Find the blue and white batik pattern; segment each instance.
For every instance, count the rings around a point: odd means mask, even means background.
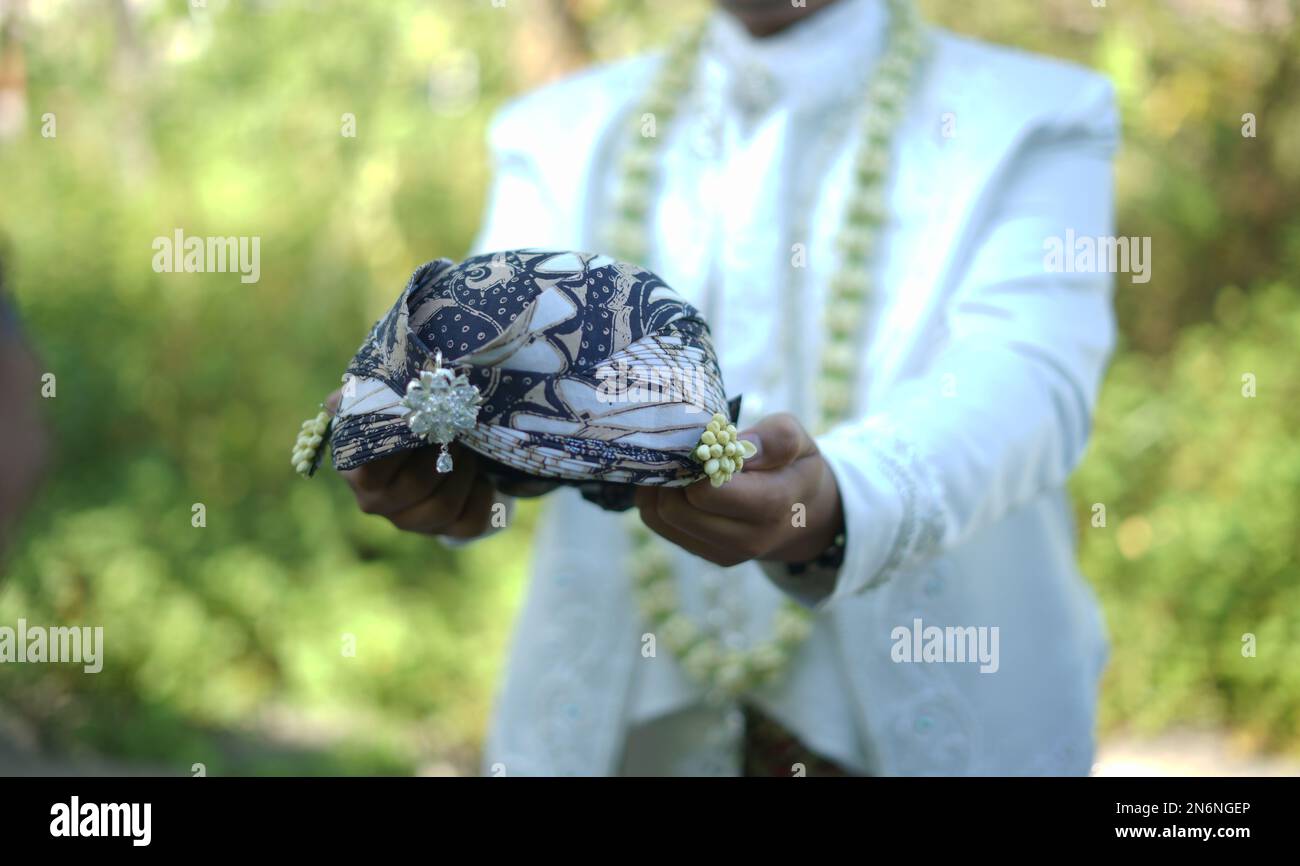
[[[443,258],[417,268],[395,306],[375,326],[346,371],[351,378],[330,437],[335,468],[343,470],[426,444],[408,429],[400,396],[409,382],[441,352],[444,364],[464,372],[483,395],[477,426],[458,440],[477,452],[526,475],[575,482],[596,481],[650,485],[682,485],[700,478],[700,470],[689,454],[715,411],[730,415],[707,325],[697,312],[655,274],[631,264],[595,254],[528,249],[478,255],[456,265]]]

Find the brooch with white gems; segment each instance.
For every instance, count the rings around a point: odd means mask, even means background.
[[[442,354],[438,351],[433,370],[423,370],[408,384],[402,404],[410,410],[406,420],[411,431],[431,444],[441,444],[441,452],[437,458],[436,467],[439,474],[453,471],[453,461],[447,446],[459,435],[474,429],[482,397],[479,389],[468,381],[467,377],[442,366]]]

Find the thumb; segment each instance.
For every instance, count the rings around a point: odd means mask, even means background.
[[[816,445],[795,417],[788,412],[764,417],[754,426],[738,433],[738,438],[752,442],[758,448],[754,456],[745,460],[744,469],[771,470],[783,468],[799,458],[816,452]]]

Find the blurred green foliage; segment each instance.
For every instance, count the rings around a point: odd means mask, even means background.
[[[1300,728],[1300,494],[1300,381],[1296,377],[1296,347],[1300,345],[1300,308],[1294,290],[1278,283],[1249,295],[1232,288],[1219,293],[1212,319],[1185,328],[1169,356],[1158,358],[1132,352],[1121,354],[1111,370],[1089,457],[1072,482],[1081,511],[1083,567],[1104,598],[1114,653],[1104,694],[1105,723],[1149,732],[1172,726],[1228,727],[1245,746],[1295,749]]]
[[[299,423],[334,386],[349,353],[420,261],[464,254],[476,227],[489,171],[482,139],[490,113],[505,99],[567,69],[649,48],[708,7],[698,0],[665,6],[640,0],[387,2],[147,3],[34,3],[6,45],[24,59],[29,119],[19,135],[0,141],[0,229],[12,242],[11,278],[27,327],[59,389],[48,405],[60,462],[3,567],[0,622],[103,624],[112,662],[96,677],[69,667],[7,666],[0,681],[0,719],[58,754],[104,753],[183,774],[197,761],[213,772],[405,772],[472,767],[526,568],[531,508],[504,537],[452,551],[358,513],[344,487],[328,474],[304,483],[290,472],[287,453]],[[1300,425],[1294,358],[1300,335],[1296,275],[1300,268],[1300,116],[1296,3],[1236,4],[1229,13],[1187,0],[1096,7],[1074,2],[990,4],[928,0],[930,18],[966,33],[1095,65],[1117,82],[1127,141],[1119,160],[1121,234],[1153,236],[1153,282],[1116,290],[1124,338],[1099,409],[1094,445],[1074,485],[1081,517],[1083,564],[1104,600],[1114,645],[1102,721],[1152,730],[1183,724],[1228,726],[1256,745],[1300,749],[1300,587],[1296,583]],[[246,286],[233,274],[154,274],[151,242],[181,226],[188,235],[260,235],[262,280]],[[1259,138],[1241,137],[1243,113],[1258,117]],[[1257,657],[1241,656],[1242,633],[1257,635]],[[1107,506],[1107,526],[1091,527],[1093,503]],[[205,504],[207,527],[191,527],[193,504]],[[1258,397],[1241,396],[1245,373],[1257,377]],[[57,137],[39,134],[45,113],[54,114]],[[343,654],[344,634],[356,635],[356,657]],[[351,114],[357,137],[339,134]]]

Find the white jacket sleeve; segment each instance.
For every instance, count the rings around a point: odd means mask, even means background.
[[[1059,272],[1046,261],[1052,239],[1113,236],[1111,159],[1118,135],[1112,91],[1107,83],[1025,134],[989,180],[977,218],[968,223],[945,302],[946,342],[869,408],[866,416],[829,431],[817,441],[838,480],[848,533],[845,560],[826,603],[874,587],[954,546],[1018,506],[1063,485],[1081,457],[1090,430],[1091,414],[1115,334],[1111,302],[1112,275],[1105,272]]]

